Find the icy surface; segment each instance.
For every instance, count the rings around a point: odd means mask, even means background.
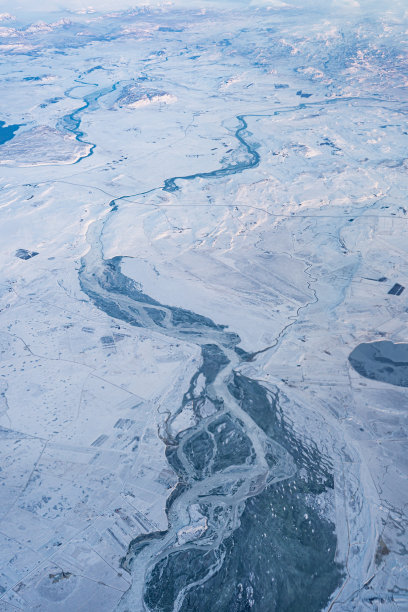
[[[69,0],[16,9],[7,0],[0,16],[1,75],[0,154],[1,275],[0,280],[0,609],[169,611],[406,610],[408,606],[407,545],[407,304],[408,268],[406,50],[407,15],[405,3],[347,2],[194,2],[127,9],[126,2],[100,2],[97,9]]]
[[[357,372],[369,379],[377,380],[404,387],[408,387],[408,344],[399,343],[395,344],[391,342],[383,341],[367,343],[359,344],[350,355],[349,360],[351,364]]]

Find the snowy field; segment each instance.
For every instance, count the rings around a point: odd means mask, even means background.
[[[0,610],[80,611],[297,611],[408,610],[407,535],[408,294],[407,55],[408,12],[404,2],[378,3],[361,0],[167,3],[129,8],[127,2],[99,2],[92,8],[73,0],[35,8],[26,2],[17,7],[6,0],[0,16],[1,79],[0,155]]]

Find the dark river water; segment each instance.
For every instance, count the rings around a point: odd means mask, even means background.
[[[335,562],[336,540],[334,524],[316,509],[316,498],[322,493],[333,496],[333,471],[331,463],[312,442],[305,443],[286,422],[279,403],[279,395],[238,372],[239,365],[252,358],[239,347],[240,337],[225,325],[183,308],[164,305],[144,293],[141,285],[121,273],[121,257],[105,260],[101,245],[104,226],[118,208],[116,199],[104,221],[95,222],[88,232],[89,251],[82,261],[79,276],[81,288],[98,308],[110,316],[134,326],[151,330],[172,338],[197,344],[201,349],[202,363],[190,382],[178,411],[168,415],[161,432],[168,462],[178,476],[178,484],[167,501],[168,530],[139,536],[130,545],[122,566],[132,572],[133,584],[120,605],[121,610],[192,611],[314,612],[323,608],[342,579],[344,570]],[[256,167],[260,159],[256,145],[252,145],[245,116],[237,116],[236,140],[243,154],[243,160],[209,172],[169,178],[158,189],[174,192],[180,188],[175,182],[199,178],[219,178]],[[81,138],[79,112],[97,102],[98,94],[92,94],[81,107],[62,120],[64,126]],[[172,424],[181,411],[187,407],[194,413],[194,424],[180,433],[173,433]]]
[[[193,312],[159,303],[144,293],[139,285],[121,273],[121,258],[103,260],[97,239],[83,260],[79,275],[82,289],[100,310],[111,316],[135,326],[150,329],[170,337],[199,344],[203,362],[191,380],[179,410],[168,417],[161,433],[169,463],[179,478],[179,483],[167,502],[168,531],[139,537],[131,545],[122,565],[131,571],[137,584],[134,595],[131,589],[124,609],[138,610],[137,598],[142,596],[146,609],[166,611],[177,610],[223,610],[227,611],[320,610],[341,581],[343,569],[335,563],[336,540],[334,525],[315,510],[315,499],[320,493],[333,491],[332,465],[312,443],[305,444],[285,422],[279,404],[279,396],[236,371],[238,366],[250,357],[238,347],[240,337],[223,326]],[[194,411],[195,424],[177,435],[172,434],[172,424],[180,411],[187,406]],[[198,385],[198,377],[204,378],[204,385]]]

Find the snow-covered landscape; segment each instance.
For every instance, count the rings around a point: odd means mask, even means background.
[[[408,10],[403,0],[388,4],[366,0],[214,1],[136,4],[103,0],[92,7],[77,0],[40,5],[3,1],[1,11],[0,215],[1,259],[0,296],[0,610],[244,612],[408,610],[407,530],[408,298],[407,59]]]

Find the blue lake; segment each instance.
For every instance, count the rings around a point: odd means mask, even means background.
[[[13,138],[16,132],[21,125],[17,124],[11,125],[6,125],[5,122],[0,120],[0,145],[5,143]]]

